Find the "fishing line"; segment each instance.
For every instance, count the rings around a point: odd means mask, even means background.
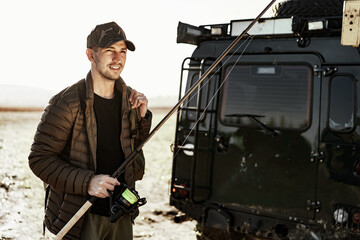
[[[230,56],[226,61],[225,59],[224,65],[235,55],[246,42],[247,42],[249,38],[251,42],[254,37],[256,36],[254,35],[247,34],[247,38],[244,41]],[[211,75],[207,81],[204,81],[204,85],[203,83],[202,86],[199,86],[199,90],[201,90],[217,73],[221,68],[219,68]],[[190,104],[189,103],[196,95],[195,93],[194,95],[188,98],[186,104]],[[258,29],[259,33],[264,27],[264,25],[260,25],[259,30]],[[241,54],[242,56],[244,52],[248,46],[248,44],[243,51],[242,50]],[[264,22],[265,21],[271,18],[264,18]],[[201,77],[202,76],[199,76],[199,80]],[[238,62],[240,60],[239,58]],[[191,87],[192,86],[188,87],[191,88]],[[187,93],[186,91],[185,95]],[[181,111],[183,111],[182,108]]]
[[[220,85],[217,89],[207,105],[206,106],[194,124],[194,125],[190,130],[190,131],[186,136],[184,140],[181,144],[180,146],[184,146],[185,143],[193,132],[195,128],[202,118],[212,102],[219,92],[220,90],[228,79],[229,76],[237,64],[252,41],[255,36],[256,35],[248,35],[244,42],[231,54],[229,58],[225,60],[224,65],[238,52],[245,43],[249,40],[249,41],[235,62],[232,66],[230,70]],[[221,68],[218,68],[209,78],[209,79],[202,84],[202,86],[199,86],[198,94],[201,90],[207,84],[208,84],[211,79],[216,75]],[[187,104],[197,95],[195,94],[189,98],[186,103]],[[179,148],[176,152],[173,157],[173,161],[181,149]],[[260,32],[263,29],[264,25],[262,25],[259,29]],[[266,19],[264,20],[268,19],[270,18],[264,18]],[[198,108],[201,106],[197,106]],[[182,113],[183,109],[181,109]]]
[[[228,79],[229,76],[237,64],[252,41],[255,35],[251,36],[249,35],[242,45],[238,47],[230,57],[223,63],[226,64],[237,51],[250,39],[250,40],[247,44],[244,49],[239,56],[224,79],[220,85],[216,90],[209,102],[201,113],[194,125],[190,130],[190,131],[186,136],[184,140],[181,144],[182,147],[188,139],[194,130],[197,125],[200,121],[206,112],[210,105],[218,94],[220,90],[225,83]],[[220,67],[205,83],[201,88],[200,86],[200,90],[211,80],[220,69]],[[173,160],[175,159],[181,149],[179,148],[174,155]],[[194,97],[196,96],[194,95],[189,101]]]
[[[213,96],[210,100],[209,102],[199,116],[194,125],[190,130],[190,131],[186,136],[184,140],[181,144],[180,146],[184,146],[185,143],[188,139],[194,130],[197,125],[200,121],[218,93],[226,81],[236,65],[240,60],[242,56],[248,47],[255,36],[256,35],[249,35],[248,33],[248,37],[245,40],[230,56],[226,61],[225,59],[224,65],[235,55],[246,42],[250,39],[246,46],[239,56],[222,82],[215,92]],[[198,91],[200,94],[200,90],[211,80],[218,72],[221,68],[219,68],[213,73],[205,83],[200,86]],[[187,104],[197,95],[195,94],[189,98],[186,103]],[[173,161],[181,149],[179,148],[176,152],[173,157]],[[263,30],[264,25],[260,26],[259,31]],[[265,18],[265,20],[269,19],[270,18]],[[201,106],[197,106],[198,108]],[[183,109],[181,109],[182,113]]]
[[[248,36],[245,40],[230,56],[231,57],[224,61],[224,65],[228,62],[233,55],[238,52],[241,47],[246,43],[251,36],[249,34]],[[207,81],[204,81],[204,85],[203,83],[201,87],[200,85],[199,91],[204,87],[205,87],[206,83],[207,85],[209,81],[212,80],[212,79],[218,72],[221,68],[218,69],[211,75]],[[195,94],[189,98],[188,99],[186,103],[186,104],[190,104],[188,103],[197,95]],[[245,48],[243,51],[244,51],[247,49]],[[243,53],[244,52],[240,53],[243,54]],[[198,77],[201,78],[201,77],[202,76]]]

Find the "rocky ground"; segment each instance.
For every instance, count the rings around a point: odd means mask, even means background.
[[[42,182],[34,176],[28,166],[27,158],[35,130],[41,114],[40,112],[0,112],[0,240],[54,239],[50,233],[42,234],[42,225],[44,206],[44,192]],[[169,183],[171,174],[172,156],[170,145],[173,140],[175,128],[175,120],[173,116],[154,136],[144,147],[144,151],[147,162],[145,175],[143,180],[137,183],[137,189],[141,197],[146,197],[148,203],[140,208],[141,212],[134,225],[134,239],[139,240],[151,239],[162,240],[196,240],[195,222],[190,220],[179,223],[173,221],[174,215],[179,214],[177,210],[169,205]],[[154,111],[153,127],[165,116],[167,111]]]

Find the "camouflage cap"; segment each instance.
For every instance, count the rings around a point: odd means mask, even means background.
[[[108,22],[110,23],[106,23],[98,25],[94,28],[87,38],[87,48],[91,48],[95,46],[101,47],[102,48],[106,48],[119,41],[124,40],[128,49],[131,51],[135,51],[135,45],[130,41],[126,39],[126,37],[125,33],[119,25],[114,22]]]

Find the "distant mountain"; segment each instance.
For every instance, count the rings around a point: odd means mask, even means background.
[[[30,87],[24,86],[8,85],[0,84],[0,107],[11,107],[18,108],[16,107],[29,108],[42,108],[46,106],[49,100],[54,94],[55,92],[48,90]]]
[[[178,99],[176,96],[160,96],[156,97],[150,97],[148,100],[149,104],[149,108],[165,108],[172,107],[177,103]]]
[[[7,108],[44,108],[52,96],[58,92],[49,90],[23,86],[10,85],[0,84],[0,107]],[[176,104],[177,100],[177,96],[162,96],[158,97],[149,97],[149,108],[164,107],[171,107]]]

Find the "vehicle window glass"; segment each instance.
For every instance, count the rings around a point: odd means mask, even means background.
[[[187,101],[187,107],[197,107],[197,101],[198,89],[195,90],[195,91],[191,93]],[[186,89],[189,90],[199,78],[199,74],[194,74],[191,79],[191,81],[188,81],[187,85],[188,85]]]
[[[310,116],[311,89],[312,81],[312,71],[311,66],[305,64],[301,65],[237,65],[233,68],[230,64],[225,70],[225,74],[228,78],[224,85],[220,117],[222,122],[227,125],[242,126],[257,124],[252,119],[246,116],[254,116],[263,123],[272,128],[278,128],[303,129],[308,127]]]
[[[208,84],[201,83],[197,89],[193,92],[190,95],[188,100],[187,101],[186,105],[189,109],[186,114],[189,121],[196,121],[196,111],[198,107],[198,94],[200,90],[200,94],[201,97],[200,102],[200,115],[203,108],[204,109],[206,105],[207,99]],[[199,74],[194,74],[190,81],[188,83],[187,90],[189,90],[199,79]],[[201,120],[205,117],[203,116],[202,115]],[[190,83],[191,85],[188,84]]]
[[[348,76],[336,76],[331,79],[330,88],[329,114],[328,124],[331,130],[336,131],[348,131],[352,130],[354,126],[355,96],[355,83],[353,79]]]

